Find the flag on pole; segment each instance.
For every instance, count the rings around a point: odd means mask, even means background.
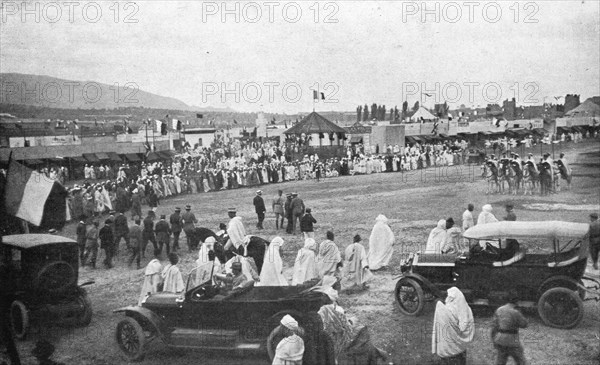
[[[325,100],[325,95],[322,91],[320,94],[321,95],[321,99],[324,100]]]
[[[197,113],[196,116],[196,118],[202,119],[203,118],[203,114],[201,114]]]
[[[172,119],[172,128],[173,130],[177,130],[178,122],[178,120],[176,119]]]
[[[155,120],[156,125],[156,129],[157,131],[161,131],[161,129],[162,121],[159,120]]]
[[[313,98],[314,100],[318,100],[318,92],[317,90],[313,90]]]
[[[46,218],[63,227],[66,217],[66,208],[65,203],[66,191],[62,185],[56,181],[50,179],[44,175],[28,168],[12,159],[12,155],[9,159],[9,166],[4,197],[7,214],[20,218],[36,226],[40,226],[45,218],[44,213],[47,205],[50,213]],[[59,201],[62,200],[62,207]]]

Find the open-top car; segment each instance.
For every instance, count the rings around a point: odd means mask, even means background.
[[[331,298],[322,292],[311,290],[309,286],[256,287],[251,283],[245,287],[228,292],[214,283],[211,269],[208,276],[199,268],[195,268],[189,275],[184,293],[179,294],[162,292],[146,296],[141,306],[131,306],[114,310],[127,315],[116,326],[116,340],[121,352],[133,361],[143,359],[149,342],[155,340],[161,340],[169,347],[214,350],[261,351],[273,358],[276,346],[282,338],[281,334],[280,321],[287,313],[295,318],[302,329],[305,346],[304,359],[314,359],[317,348],[322,345],[315,341],[323,326],[318,310],[324,305],[331,303]]]
[[[92,316],[92,306],[86,292],[82,287],[91,283],[78,284],[79,253],[76,241],[60,236],[48,234],[19,234],[3,236],[0,245],[0,263],[3,271],[7,273],[7,283],[12,286],[9,291],[11,295],[10,319],[16,337],[20,339],[25,338],[31,325],[35,323],[59,323],[64,325],[83,326],[90,324]]]
[[[505,221],[474,226],[462,235],[470,241],[468,252],[458,255],[426,254],[419,253],[411,254],[401,267],[402,273],[395,287],[395,298],[401,312],[407,315],[420,315],[425,302],[445,297],[447,288],[456,286],[463,292],[470,305],[497,306],[503,304],[508,293],[518,294],[520,307],[536,308],[545,325],[560,328],[573,328],[582,320],[584,308],[583,300],[597,299],[597,292],[590,289],[599,289],[597,280],[584,276],[587,260],[589,241],[587,224],[556,221],[536,222],[523,222]],[[583,280],[595,284],[589,287],[584,286]]]

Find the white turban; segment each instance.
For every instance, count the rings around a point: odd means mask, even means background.
[[[293,317],[289,315],[285,315],[281,320],[281,324],[287,328],[293,331],[299,330],[298,329],[298,323]]]
[[[282,238],[278,236],[274,238],[273,238],[270,244],[271,245],[282,246],[284,242]]]

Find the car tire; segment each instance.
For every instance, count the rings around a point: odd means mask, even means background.
[[[409,278],[401,278],[397,283],[395,289],[395,298],[398,305],[399,309],[403,314],[411,316],[416,316],[420,315],[423,309],[425,300],[424,293],[422,287],[416,280]],[[409,289],[408,295],[404,294],[406,290],[402,288]],[[411,301],[412,305],[408,306]]]
[[[557,328],[566,329],[574,328],[579,324],[583,317],[584,311],[583,303],[577,291],[562,287],[555,287],[549,289],[542,294],[538,301],[537,307],[539,316],[546,325]]]
[[[91,300],[89,298],[85,289],[80,289],[80,293],[78,299],[81,303],[83,307],[83,311],[82,311],[81,315],[77,316],[76,326],[84,327],[90,324],[92,318],[93,312]]]
[[[146,336],[140,324],[134,319],[130,317],[126,317],[117,324],[115,335],[117,343],[122,353],[131,361],[139,361],[143,359],[145,355]]]
[[[12,302],[10,309],[10,317],[12,329],[15,336],[18,340],[25,340],[30,325],[30,321],[29,312],[27,308],[24,303],[18,300]]]

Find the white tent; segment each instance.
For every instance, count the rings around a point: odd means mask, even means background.
[[[419,110],[416,111],[410,118],[411,120],[416,121],[420,121],[421,119],[426,120],[434,120],[438,118],[435,116],[425,108],[422,106],[420,106]]]

